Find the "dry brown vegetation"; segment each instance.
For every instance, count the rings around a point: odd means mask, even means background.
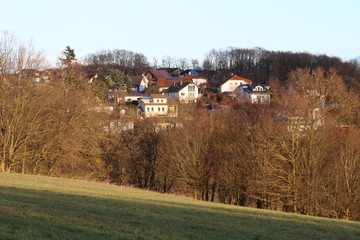
[[[291,84],[289,88],[272,83],[273,96],[271,105],[235,104],[224,109],[210,111],[187,106],[176,121],[179,125],[160,130],[155,120],[143,121],[136,129],[125,131],[113,131],[108,127],[114,119],[121,124],[124,119],[94,111],[97,102],[93,88],[85,84],[82,68],[73,63],[61,68],[57,77],[50,77],[46,84],[33,84],[34,75],[21,74],[23,68],[38,68],[43,58],[27,51],[12,42],[11,36],[5,36],[0,42],[0,158],[0,172],[13,172],[77,178],[88,178],[114,182],[120,185],[130,185],[151,190],[189,195],[201,200],[320,216],[345,219],[360,220],[360,134],[358,112],[360,106],[358,96],[345,86],[342,78],[334,71],[299,69],[291,72],[288,78]]]

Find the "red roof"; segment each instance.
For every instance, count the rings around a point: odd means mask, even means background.
[[[150,73],[157,79],[162,78],[166,78],[171,77],[171,75],[168,71],[164,70],[154,69],[156,70],[149,70]]]
[[[198,78],[206,79],[208,78],[200,76],[192,75],[182,76],[178,77],[174,77],[169,73],[165,70],[161,70],[155,69],[157,70],[149,70],[150,73],[155,77],[157,86],[162,87],[169,87],[173,85],[175,83],[186,82],[190,82],[194,79],[200,79]]]
[[[151,94],[150,96],[153,98],[168,98],[164,95],[160,94]]]
[[[243,77],[241,77],[236,74],[234,74],[234,75],[230,77],[221,84],[222,85],[226,82],[230,80],[230,81],[233,80],[237,80],[237,81],[241,80],[245,82],[247,84],[252,84],[252,81]]]

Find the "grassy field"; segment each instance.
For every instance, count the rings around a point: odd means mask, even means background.
[[[360,223],[342,221],[266,211],[204,202],[129,188],[121,187],[105,184],[46,177],[12,174],[0,174],[0,239],[93,239],[207,239],[322,239],[360,239]]]

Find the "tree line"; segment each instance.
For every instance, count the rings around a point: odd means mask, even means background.
[[[111,69],[117,69],[122,71],[127,75],[136,75],[145,73],[148,69],[165,68],[180,68],[185,70],[189,68],[202,70],[203,75],[208,77],[210,85],[214,88],[220,83],[234,73],[249,79],[257,83],[266,83],[270,81],[278,81],[284,85],[288,84],[288,73],[299,68],[307,68],[314,70],[320,67],[327,71],[331,68],[336,69],[338,74],[342,76],[345,83],[349,87],[360,93],[360,72],[359,64],[356,60],[344,61],[337,57],[331,57],[323,54],[319,55],[303,52],[297,52],[271,51],[260,48],[237,48],[231,47],[227,49],[213,49],[206,53],[203,62],[196,59],[176,58],[169,56],[163,57],[161,60],[154,58],[151,64],[145,55],[125,50],[103,50],[93,54],[89,54],[86,58],[90,68],[94,71],[107,73]]]
[[[283,84],[288,84],[288,73],[299,68],[307,68],[314,70],[320,67],[326,70],[333,68],[342,76],[347,86],[352,88],[359,92],[360,88],[359,82],[360,78],[359,64],[356,60],[348,61],[343,61],[337,57],[330,57],[326,55],[318,55],[302,52],[299,53],[295,52],[271,51],[260,48],[245,49],[241,48],[230,48],[223,50],[212,49],[207,53],[203,62],[203,71],[206,76],[215,83],[219,83],[225,80],[232,72],[258,83],[265,83],[276,80]]]

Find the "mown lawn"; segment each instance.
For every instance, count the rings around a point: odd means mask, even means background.
[[[217,239],[347,239],[360,239],[360,223],[294,215],[204,202],[168,195],[99,183],[36,176],[1,173],[0,178],[0,239],[99,239]]]

